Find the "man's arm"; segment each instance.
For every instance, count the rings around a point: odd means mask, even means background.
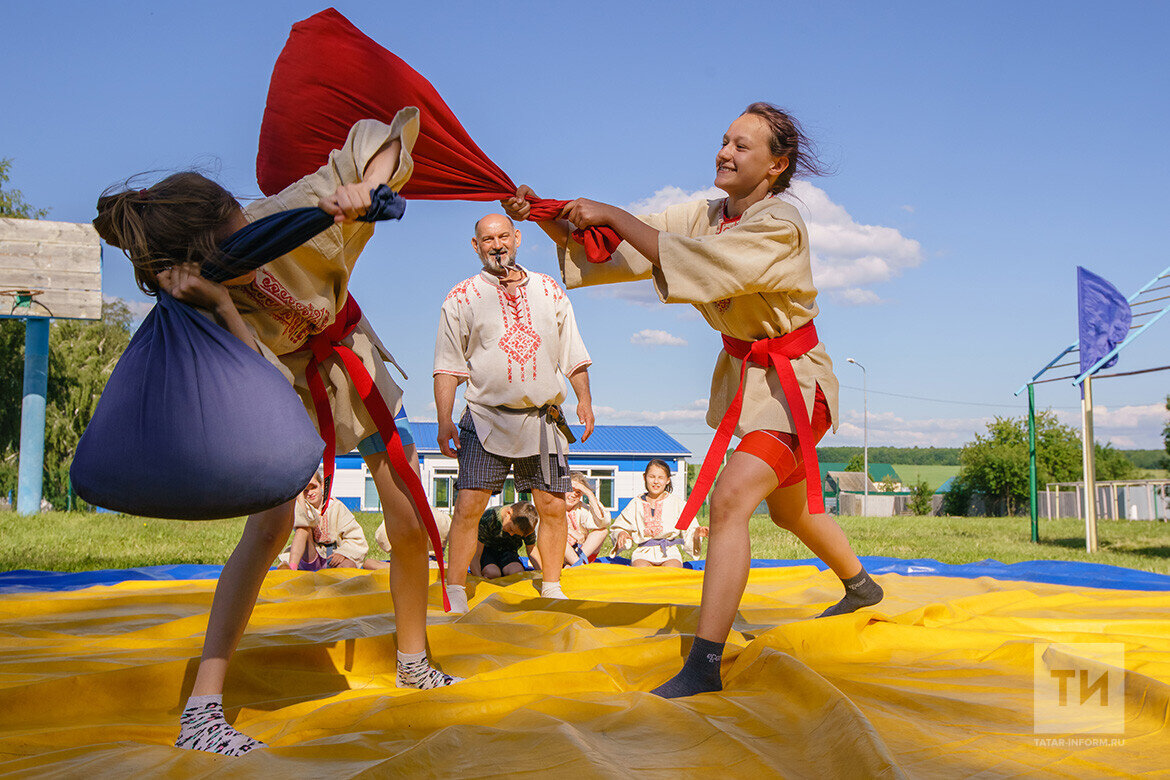
[[[579,422],[585,426],[585,430],[581,439],[582,443],[589,438],[594,428],[594,417],[591,402],[591,395],[587,367],[582,367],[569,376],[569,381],[578,400],[577,413]]]
[[[461,447],[457,426],[453,420],[454,399],[459,382],[459,378],[453,375],[437,372],[434,376],[434,395],[437,413],[438,427],[437,441],[443,454],[449,457],[457,457],[456,451]],[[453,448],[449,442],[453,442]]]

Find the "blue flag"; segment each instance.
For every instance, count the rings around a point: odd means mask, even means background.
[[[1128,301],[1113,285],[1104,279],[1078,266],[1078,313],[1079,337],[1080,373],[1084,373],[1099,360],[1111,351],[1128,335],[1132,320],[1132,312]],[[1117,354],[1100,368],[1111,368],[1117,361]]]

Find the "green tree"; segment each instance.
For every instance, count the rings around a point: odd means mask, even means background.
[[[1094,469],[1096,478],[1100,480],[1124,480],[1137,478],[1139,470],[1121,451],[1114,449],[1111,444],[1102,445],[1097,443],[1095,447]]]
[[[49,215],[49,210],[35,208],[25,202],[21,190],[11,189],[5,189],[4,185],[9,181],[9,174],[11,167],[11,159],[0,159],[0,217],[34,219],[42,219]]]
[[[1168,422],[1163,429],[1163,433],[1165,448],[1168,456],[1170,456],[1170,422]],[[1170,469],[1170,457],[1168,457],[1164,462],[1164,468]],[[1167,396],[1166,407],[1167,411],[1170,412],[1170,395]]]
[[[928,483],[924,480],[920,480],[911,487],[911,495],[908,502],[908,506],[909,510],[912,514],[921,516],[930,514],[932,510],[932,493]]]
[[[845,472],[863,472],[865,469],[865,463],[863,454],[859,453],[856,453],[852,455],[845,468]]]
[[[986,498],[990,512],[1010,515],[1020,511],[1028,500],[1028,425],[1026,416],[1019,418],[997,418],[988,425],[986,435],[977,435],[975,441],[963,447],[960,453],[961,474],[966,485]],[[1059,423],[1052,412],[1046,411],[1036,416],[1037,466],[1038,483],[1075,481],[1081,477],[1079,436],[1075,430]]]

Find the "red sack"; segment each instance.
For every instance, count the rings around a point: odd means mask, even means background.
[[[257,177],[261,191],[269,196],[318,169],[330,152],[343,144],[353,123],[366,117],[389,123],[401,108],[413,105],[419,109],[421,130],[411,155],[416,168],[400,194],[413,199],[499,200],[513,196],[517,188],[510,178],[478,147],[431,84],[407,64],[364,34],[332,7],[294,25],[274,68],[262,124],[257,159]],[[574,239],[585,246],[591,262],[607,261],[622,239],[609,227],[573,231]],[[558,214],[565,201],[534,200],[531,219],[549,219]]]

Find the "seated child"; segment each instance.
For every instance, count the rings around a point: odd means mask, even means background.
[[[538,516],[535,506],[530,502],[519,502],[509,506],[495,507],[485,510],[479,522],[477,553],[473,558],[470,570],[472,575],[490,579],[522,572],[524,568],[518,554],[522,543],[526,548],[529,556],[539,566],[539,555],[536,549],[536,527]]]
[[[433,514],[443,547],[445,547],[451,524],[451,516],[448,512],[441,510],[433,510]],[[378,547],[386,554],[392,554],[392,548],[384,524],[379,524],[375,534],[375,541]],[[428,535],[427,542],[432,569],[437,567],[437,560],[432,543]]]
[[[708,529],[700,526],[695,519],[684,533],[675,527],[684,506],[683,500],[672,493],[671,475],[668,465],[659,458],[650,461],[644,473],[645,494],[629,502],[612,525],[615,552],[630,546],[635,547],[631,556],[631,564],[638,567],[649,566],[681,567],[683,562],[680,547],[685,543],[695,556],[699,555],[701,539],[706,538]]]
[[[568,527],[568,541],[565,554],[565,564],[571,566],[579,565],[593,561],[606,538],[610,522],[609,512],[603,508],[601,503],[590,486],[586,475],[578,471],[570,472],[571,490],[566,493],[565,498]]]
[[[369,547],[363,530],[349,510],[342,502],[336,499],[330,501],[327,509],[322,513],[321,508],[324,499],[322,470],[320,468],[297,498],[294,511],[294,531],[291,545],[279,556],[280,568],[315,571],[325,568],[354,568],[379,569],[389,567],[386,562],[366,558]]]

